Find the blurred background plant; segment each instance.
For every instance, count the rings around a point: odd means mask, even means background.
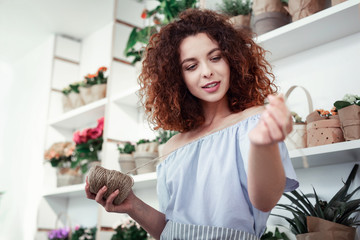
[[[103,117],[97,120],[99,124],[94,128],[88,128],[81,131],[76,131],[73,135],[73,139],[76,144],[74,153],[71,164],[71,168],[81,167],[82,173],[86,173],[88,169],[88,164],[95,161],[100,161],[98,154],[102,149],[103,139],[104,117]]]

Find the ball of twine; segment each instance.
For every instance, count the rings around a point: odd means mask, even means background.
[[[121,204],[127,197],[134,183],[133,179],[130,176],[115,170],[109,170],[104,168],[100,166],[93,166],[89,171],[88,177],[88,181],[90,186],[90,192],[96,195],[103,186],[107,186],[107,190],[104,195],[104,199],[107,199],[114,191],[118,189],[119,193],[113,202],[116,206],[117,205]]]

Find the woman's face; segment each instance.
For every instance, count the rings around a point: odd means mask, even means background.
[[[229,88],[230,76],[230,68],[228,62],[222,55],[221,51],[217,42],[211,39],[204,33],[199,33],[199,34],[185,38],[181,43],[179,48],[180,54],[180,62],[183,76],[185,83],[191,94],[206,103],[216,103],[222,101],[227,101],[226,94]]]

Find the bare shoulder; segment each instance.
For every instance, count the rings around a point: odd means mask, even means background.
[[[165,144],[162,155],[166,158],[166,156],[178,148],[182,146],[181,144],[183,141],[183,133],[178,133],[169,139]]]
[[[265,107],[263,106],[255,106],[246,109],[243,111],[236,113],[232,114],[232,115],[228,120],[227,118],[226,123],[223,124],[226,126],[230,126],[245,119],[255,115],[260,114],[265,110]]]

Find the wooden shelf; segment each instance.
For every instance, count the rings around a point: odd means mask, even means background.
[[[306,156],[309,167],[323,166],[328,165],[338,164],[350,162],[355,162],[360,161],[360,140],[355,140],[351,141],[343,142],[338,143],[300,149],[293,150],[289,153],[292,160],[293,165],[295,169],[304,168],[303,160],[302,156],[304,155]]]
[[[269,61],[273,61],[287,57],[314,47],[319,46],[338,39],[360,32],[360,13],[359,8],[360,0],[349,0],[326,9],[302,19],[261,35],[254,40],[261,45],[266,50],[270,51],[270,53],[267,57]]]
[[[75,185],[60,187],[53,190],[48,191],[42,195],[44,196],[42,197],[47,197],[47,198],[51,197],[60,198],[65,198],[82,197],[86,198],[85,189],[84,191],[85,186],[84,182],[83,184],[79,184]],[[151,172],[153,173],[149,173],[131,176],[134,178],[134,184],[133,189],[138,189],[148,187],[152,187],[156,186],[156,179],[157,177],[156,172]]]
[[[55,119],[49,120],[49,125],[56,127],[70,129],[76,129],[80,128],[85,125],[91,123],[96,122],[96,120],[103,116],[105,112],[105,106],[107,102],[106,98],[94,102],[70,111]]]
[[[115,96],[112,100],[115,103],[121,105],[125,105],[133,107],[139,107],[140,105],[139,98],[137,94],[137,93],[139,89],[138,87],[135,87],[122,92]]]

